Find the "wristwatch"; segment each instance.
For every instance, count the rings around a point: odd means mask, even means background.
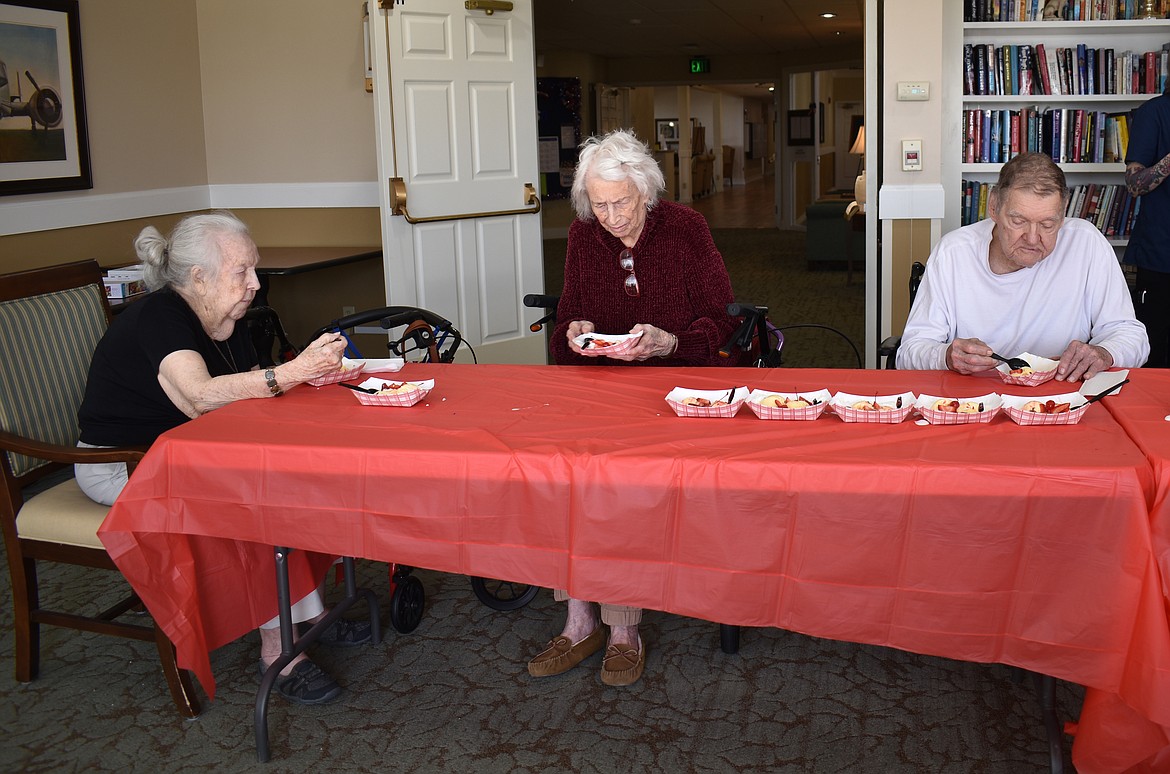
[[[264,371],[264,378],[266,379],[267,385],[273,397],[278,397],[283,394],[283,392],[276,379],[274,369],[268,369]]]

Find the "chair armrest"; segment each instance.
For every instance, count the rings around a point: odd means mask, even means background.
[[[27,438],[10,432],[0,430],[0,450],[21,454],[39,459],[68,464],[83,464],[121,462],[136,464],[143,458],[146,449],[126,447],[102,448],[86,448],[49,443]]]
[[[887,357],[895,354],[899,345],[901,340],[901,336],[892,336],[883,340],[879,346],[878,353],[880,356]]]

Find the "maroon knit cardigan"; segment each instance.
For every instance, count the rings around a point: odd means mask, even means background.
[[[743,364],[741,357],[722,358],[717,353],[740,323],[725,311],[734,299],[727,270],[703,216],[685,205],[660,200],[647,214],[643,229],[633,249],[635,272],[641,292],[637,298],[626,295],[623,285],[628,273],[619,266],[619,255],[625,246],[595,219],[574,221],[569,229],[564,284],[557,310],[557,324],[551,335],[550,349],[555,363],[577,365],[723,366]],[[639,323],[652,325],[678,336],[678,348],[672,357],[631,362],[572,353],[565,336],[570,323],[577,320],[591,321],[599,334],[623,334]]]

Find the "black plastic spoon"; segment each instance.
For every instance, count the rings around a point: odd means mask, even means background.
[[[338,385],[351,390],[371,394],[377,394],[379,390],[365,388],[342,382],[337,382]]]
[[[1012,370],[1027,368],[1031,367],[1029,363],[1021,358],[1005,358],[993,352],[990,356],[995,359],[1007,364]]]

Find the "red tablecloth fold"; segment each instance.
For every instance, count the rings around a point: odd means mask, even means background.
[[[577,597],[645,607],[732,624],[766,626],[972,661],[1013,664],[1090,686],[1074,750],[1087,769],[1118,770],[1156,752],[1170,726],[1170,637],[1163,580],[1155,559],[1148,505],[1168,485],[1105,407],[1094,405],[1076,427],[1019,427],[1002,415],[986,426],[848,425],[830,414],[811,422],[764,421],[745,410],[732,420],[675,418],[663,398],[673,386],[715,390],[741,385],[779,391],[839,390],[859,394],[921,393],[962,398],[1004,389],[995,381],[934,372],[807,370],[616,369],[519,366],[408,365],[400,377],[437,380],[427,400],[412,408],[364,408],[342,387],[298,388],[279,400],[242,401],[209,414],[158,439],[100,531],[111,553],[209,692],[214,690],[206,653],[273,615],[271,544],[569,589]],[[315,563],[303,563],[294,597],[311,587]],[[1143,743],[1118,751],[1110,740],[1127,734]],[[1140,390],[1144,374],[1135,374],[1117,404]]]

